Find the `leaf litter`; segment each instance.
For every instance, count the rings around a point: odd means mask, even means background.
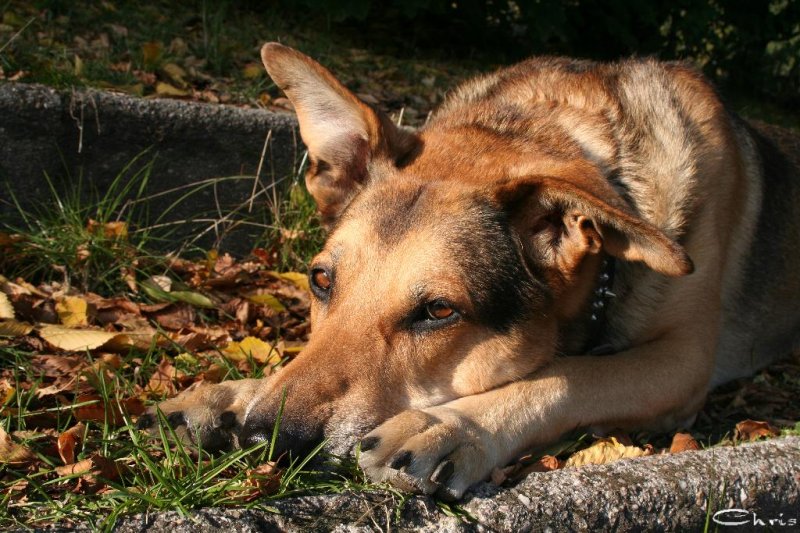
[[[143,465],[130,459],[129,453],[114,453],[108,439],[112,431],[124,439],[127,426],[145,411],[146,405],[175,395],[195,384],[245,376],[267,376],[299,353],[307,341],[309,305],[304,273],[278,273],[258,255],[240,262],[225,254],[209,254],[210,259],[195,261],[172,259],[166,274],[137,280],[136,292],[106,297],[92,293],[80,293],[65,283],[51,282],[34,286],[21,279],[0,278],[0,411],[7,422],[0,426],[0,463],[14,470],[0,470],[0,497],[8,499],[11,510],[18,504],[24,506],[43,489],[54,500],[65,494],[105,494],[121,484],[134,484],[144,476]],[[283,468],[269,461],[245,469],[232,466],[216,474],[235,480],[237,472],[245,474],[243,481],[227,490],[226,502],[243,504],[280,491]],[[175,453],[156,449],[147,452],[163,461]],[[24,481],[32,475],[47,484],[37,487]]]

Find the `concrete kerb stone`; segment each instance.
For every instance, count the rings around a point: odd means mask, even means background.
[[[210,226],[208,220],[217,219],[246,202],[251,193],[267,135],[271,133],[260,175],[260,189],[294,176],[304,150],[293,115],[229,106],[160,99],[146,99],[96,90],[58,91],[38,84],[0,83],[0,192],[0,216],[13,220],[17,210],[8,199],[6,187],[10,187],[27,210],[50,196],[45,172],[59,189],[67,190],[81,176],[84,193],[92,187],[103,193],[118,174],[137,157],[142,155],[127,175],[132,176],[139,168],[153,161],[148,195],[188,186],[178,192],[157,197],[148,203],[152,219],[169,211],[160,222],[188,221],[174,239],[194,234]],[[247,249],[248,242],[257,230],[233,232],[222,244],[227,249]],[[208,186],[170,209],[173,203],[196,184],[205,180],[234,176],[250,177],[221,181],[216,187]],[[263,207],[265,198],[262,194],[258,203]],[[214,230],[208,233],[213,242]]]
[[[800,437],[788,437],[755,443],[619,461],[610,464],[532,474],[511,488],[501,488],[485,483],[476,487],[460,505],[473,520],[449,516],[429,498],[413,497],[398,511],[399,501],[390,493],[341,494],[337,495],[296,497],[270,502],[276,512],[238,509],[204,509],[187,518],[173,512],[125,517],[115,528],[119,533],[148,532],[193,533],[217,531],[420,531],[435,532],[490,531],[512,532],[543,531],[702,531],[708,520],[711,530],[752,531],[788,531],[800,529],[800,513]],[[745,522],[737,526],[725,526],[712,521],[715,516],[721,522]],[[747,513],[725,512],[729,509],[742,509]]]

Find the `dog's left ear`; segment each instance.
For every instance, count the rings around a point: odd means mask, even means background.
[[[308,148],[310,164],[306,179],[307,188],[315,199],[324,223],[330,226],[369,180],[368,169],[370,162],[382,157],[393,163],[411,151],[416,144],[417,137],[413,133],[398,127],[384,114],[367,105],[351,92],[326,69],[314,60],[295,50],[277,43],[267,43],[262,47],[261,54],[263,62],[270,76],[292,103],[297,114],[302,138]]]
[[[695,267],[683,248],[656,227],[635,214],[604,178],[571,180],[553,176],[532,176],[504,181],[492,187],[491,195],[508,213],[522,235],[523,244],[544,268],[562,270],[576,268],[585,256],[603,251],[610,255],[625,260],[642,262],[652,269],[668,276],[682,276],[691,273]]]

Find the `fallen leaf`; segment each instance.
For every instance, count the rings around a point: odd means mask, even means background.
[[[71,296],[67,296],[61,300],[57,301],[55,305],[56,312],[61,323],[68,328],[75,328],[88,325],[88,302],[83,298]]]
[[[8,297],[5,293],[0,292],[0,319],[9,319],[13,320],[15,317],[14,309]]]
[[[106,481],[113,481],[119,478],[121,474],[121,467],[113,460],[97,454],[93,454],[92,456],[79,462],[58,467],[55,468],[55,472],[60,476],[67,477],[67,476],[74,477],[80,476],[79,483],[75,490],[78,492],[84,492],[93,493],[103,487]]]
[[[735,429],[735,439],[738,440],[755,441],[763,437],[766,438],[774,437],[779,435],[779,431],[769,423],[764,421],[744,420],[744,421],[737,423]]]
[[[519,473],[520,477],[529,473],[538,472],[546,472],[562,468],[566,464],[556,457],[551,455],[545,455],[535,462],[523,468]]]
[[[297,272],[284,272],[279,274],[279,277],[295,284],[299,288],[308,291],[310,290],[308,276],[305,274]]]
[[[187,303],[196,307],[207,308],[214,308],[215,305],[211,299],[201,293],[190,291],[173,291],[169,293],[173,299]]]
[[[137,416],[143,414],[145,410],[143,402],[138,398],[129,398],[118,401],[114,400],[109,403],[105,403],[102,397],[98,395],[80,395],[75,399],[75,403],[79,405],[73,409],[73,413],[76,419],[80,421],[90,421],[103,423],[107,422],[115,426],[121,425],[125,423],[125,415]]]
[[[35,461],[36,457],[30,449],[14,441],[2,427],[0,427],[0,463],[7,464],[26,464]]]
[[[16,395],[16,388],[6,379],[2,379],[4,380],[0,380],[0,406],[4,406],[10,403]]]
[[[0,337],[19,337],[27,335],[33,331],[34,327],[31,325],[26,323],[13,320],[7,320],[3,321],[0,321]]]
[[[265,342],[255,337],[249,336],[238,342],[230,342],[222,351],[223,355],[228,359],[234,361],[244,361],[249,357],[262,364],[277,364],[281,359],[280,353],[276,348]]]
[[[186,78],[187,72],[183,68],[178,65],[174,63],[168,63],[163,65],[161,69],[173,82],[182,88],[186,86],[185,76]]]
[[[103,223],[98,222],[90,218],[87,226],[87,230],[94,235],[101,235],[106,238],[111,239],[125,239],[128,235],[128,223],[121,221],[115,221]]]
[[[39,334],[43,339],[56,348],[68,351],[82,351],[96,349],[108,343],[116,337],[122,336],[114,332],[98,330],[80,329],[73,329],[57,325],[43,327],[39,330]]]
[[[680,453],[685,451],[700,450],[701,448],[700,444],[688,433],[683,433],[679,432],[674,435],[669,451],[671,453]]]
[[[153,393],[166,396],[171,397],[177,394],[177,389],[174,382],[177,375],[177,369],[171,364],[167,358],[162,359],[148,382],[148,390]]]
[[[142,45],[142,56],[145,67],[151,69],[157,64],[161,57],[162,51],[162,44],[159,42],[150,41],[152,42],[147,42]]]
[[[265,72],[264,68],[261,64],[253,62],[254,63],[249,63],[244,67],[242,72],[244,77],[247,79],[254,79],[262,76]]]
[[[564,465],[566,467],[578,467],[590,464],[604,464],[616,461],[620,459],[641,457],[654,454],[651,448],[644,449],[634,446],[626,446],[620,443],[615,437],[608,439],[599,439],[589,447],[575,453],[567,459]]]
[[[191,95],[188,91],[178,88],[168,83],[164,82],[157,82],[156,87],[156,94],[161,96],[180,97],[185,97]]]
[[[86,430],[86,425],[80,422],[68,430],[60,434],[57,441],[58,454],[66,466],[75,462],[75,455],[76,449],[80,446]]]
[[[275,311],[280,313],[286,311],[286,307],[273,295],[268,293],[255,293],[248,296],[247,297],[250,301],[257,304],[266,305]]]
[[[246,472],[245,490],[237,491],[231,494],[237,500],[244,502],[252,501],[261,497],[275,494],[280,487],[283,470],[277,466],[277,462],[270,461]]]

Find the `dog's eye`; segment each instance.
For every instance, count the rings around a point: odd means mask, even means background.
[[[320,268],[316,268],[311,271],[310,277],[313,290],[319,296],[327,295],[331,288],[332,282],[330,274],[326,269]]]
[[[429,320],[443,320],[452,316],[455,312],[445,301],[437,300],[427,304],[425,309]]]

